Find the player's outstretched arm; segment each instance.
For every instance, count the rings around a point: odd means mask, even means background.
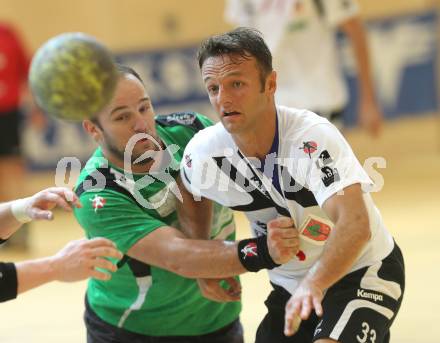
[[[71,206],[79,207],[81,206],[77,197],[71,190],[61,187],[52,187],[43,190],[29,197],[12,201],[6,203],[0,204],[0,239],[6,239],[19,229],[23,223],[33,220],[53,220],[53,214],[51,210],[57,206],[62,208],[67,211],[72,211]]]
[[[69,242],[67,245],[54,255],[49,257],[16,263],[17,281],[18,286],[17,293],[19,294],[49,282],[54,281],[70,282],[79,281],[91,277],[101,280],[109,280],[112,275],[104,271],[114,272],[117,268],[115,263],[110,262],[107,258],[121,259],[122,255],[116,248],[113,242],[104,238],[96,238],[90,240],[82,239]],[[98,268],[105,270],[105,271],[95,269]]]
[[[173,227],[162,227],[152,232],[140,240],[128,251],[128,255],[141,261],[173,272],[185,277],[196,278],[224,278],[240,274],[249,271],[257,271],[261,269],[271,269],[290,260],[297,253],[299,246],[298,232],[293,227],[293,221],[288,218],[279,218],[268,224],[268,235],[256,238],[232,242],[216,240],[198,240],[186,238],[183,233]]]

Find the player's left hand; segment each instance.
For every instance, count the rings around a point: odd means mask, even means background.
[[[75,193],[71,190],[63,187],[52,187],[43,190],[24,200],[27,200],[25,211],[28,216],[33,220],[39,219],[52,220],[53,216],[52,209],[58,206],[69,212],[72,212],[72,206],[81,207],[79,200]]]
[[[284,333],[287,337],[293,335],[298,329],[301,320],[307,320],[310,315],[313,308],[318,316],[322,316],[323,312],[321,303],[323,298],[323,291],[311,281],[306,278],[305,277],[287,303],[285,310],[285,326]]]
[[[213,301],[220,302],[226,302],[239,301],[241,297],[241,284],[235,278],[231,277],[232,278],[220,279],[197,279],[198,284],[201,292],[204,297]],[[227,289],[223,288],[220,283],[224,280],[229,286]]]
[[[378,137],[381,131],[382,126],[383,122],[383,114],[381,110],[375,101],[372,100],[370,101],[365,100],[360,102],[359,109],[359,123],[362,128],[367,131],[370,135],[374,137]]]

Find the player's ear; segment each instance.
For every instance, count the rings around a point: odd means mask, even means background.
[[[274,94],[276,90],[277,86],[277,81],[276,83],[277,76],[276,71],[273,70],[268,76],[266,80],[266,87],[268,91],[270,94]]]
[[[99,124],[97,120],[93,120],[85,119],[87,120],[83,120],[82,124],[83,128],[96,142],[100,141],[102,135],[102,131]]]

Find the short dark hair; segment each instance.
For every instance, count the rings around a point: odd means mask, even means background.
[[[121,64],[119,63],[115,63],[115,66],[117,71],[119,75],[132,75],[136,77],[143,85],[144,83],[140,75],[132,68],[126,65]]]
[[[198,50],[197,57],[200,70],[207,58],[212,57],[220,56],[225,54],[230,55],[237,55],[242,58],[249,59],[249,57],[253,57],[256,59],[260,74],[262,85],[264,88],[264,83],[267,76],[273,70],[272,63],[272,55],[260,32],[256,29],[244,27],[240,27],[231,31],[218,35],[212,36],[202,42]]]

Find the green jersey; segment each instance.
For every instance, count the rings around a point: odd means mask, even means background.
[[[152,232],[166,226],[179,227],[176,212],[176,195],[173,189],[185,146],[197,131],[212,124],[206,117],[190,113],[179,113],[170,115],[156,117],[157,132],[169,152],[170,162],[165,174],[131,174],[109,163],[98,148],[82,170],[76,186],[76,191],[83,207],[75,210],[75,216],[89,238],[98,237],[105,237],[115,242],[119,250],[125,254],[138,241]],[[87,297],[91,307],[101,319],[115,326],[141,334],[155,336],[184,336],[201,335],[215,331],[234,321],[238,316],[241,309],[240,302],[219,303],[208,300],[202,296],[195,280],[182,277],[163,269],[148,265],[124,255],[117,270],[109,281],[90,279],[88,284]],[[235,239],[235,228],[231,210],[216,204],[214,208],[214,216],[210,238]]]

